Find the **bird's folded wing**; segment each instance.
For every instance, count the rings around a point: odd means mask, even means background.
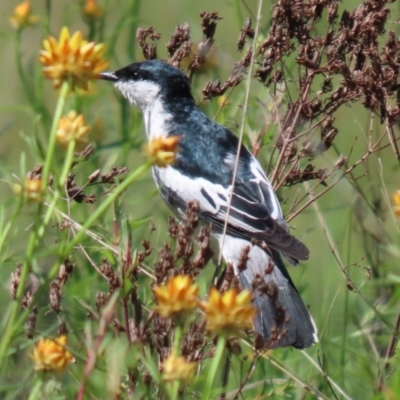
[[[162,194],[168,203],[175,203],[183,212],[189,201],[198,200],[202,217],[213,222],[216,227],[220,229],[224,226],[227,213],[229,207],[229,213],[227,229],[228,233],[251,240],[257,241],[280,251],[286,256],[295,260],[307,260],[309,252],[306,246],[290,234],[282,215],[278,201],[269,182],[264,174],[260,170],[258,162],[254,159],[254,164],[251,169],[253,172],[247,180],[237,178],[232,192],[232,185],[227,186],[218,183],[217,177],[213,182],[209,179],[189,177],[170,165],[167,169],[156,169],[155,174],[156,179],[159,183]],[[232,194],[230,208],[228,202]]]

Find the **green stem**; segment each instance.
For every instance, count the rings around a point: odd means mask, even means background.
[[[20,305],[21,300],[24,293],[25,288],[28,276],[30,271],[31,263],[32,256],[36,247],[37,241],[37,233],[36,222],[34,227],[29,239],[27,253],[21,272],[21,276],[19,282],[15,300],[11,304],[11,309],[7,323],[3,334],[1,339],[0,346],[0,364],[1,366],[6,359],[6,353],[11,342],[15,331],[17,327],[15,323]]]
[[[45,26],[46,34],[48,34],[50,33],[50,27],[51,9],[51,0],[46,0],[45,3],[46,14],[44,28]]]
[[[180,353],[181,338],[182,338],[183,331],[181,323],[178,321],[175,328],[174,337],[173,352],[175,356],[178,356]]]
[[[5,227],[1,230],[0,239],[0,255],[1,255],[5,241],[8,237],[8,235],[10,231],[14,224],[14,223],[18,216],[21,210],[24,203],[24,199],[22,195],[21,196],[20,194],[18,203],[10,219],[7,223]]]
[[[75,140],[71,140],[68,145],[68,147],[66,155],[62,172],[59,181],[59,186],[61,187],[65,185],[65,182],[70,171],[75,149],[76,142]]]
[[[136,170],[131,173],[96,210],[88,219],[82,229],[77,234],[59,254],[59,258],[53,266],[48,275],[46,282],[51,281],[56,274],[60,266],[65,259],[71,252],[76,245],[81,241],[86,232],[91,226],[102,214],[108,210],[110,206],[123,191],[136,179],[144,172],[152,166],[149,164],[144,164]],[[15,315],[9,318],[8,325],[2,337],[2,341],[0,343],[0,363],[5,360],[2,357],[8,346],[11,340],[13,333],[11,330],[11,326],[19,326],[24,322],[29,311],[27,308],[20,316],[17,321]],[[42,224],[38,229],[38,237],[43,234],[45,225],[49,222],[55,208],[59,192],[55,192],[54,197],[43,220]],[[17,313],[19,301],[13,302],[13,307],[10,314]],[[29,242],[29,248],[33,243]],[[14,311],[14,307],[16,307],[16,311]],[[13,324],[9,324],[11,320]]]
[[[55,211],[60,195],[60,193],[58,189],[57,188],[55,192],[54,192],[52,200],[48,207],[42,223],[40,227],[38,229],[38,238],[39,238],[43,237],[46,228],[51,219],[52,216]]]
[[[18,29],[16,37],[16,65],[18,74],[23,86],[25,94],[28,100],[30,105],[35,113],[40,114],[42,117],[40,121],[42,125],[44,130],[46,130],[46,125],[49,121],[50,117],[47,109],[42,99],[38,94],[39,90],[35,90],[33,83],[32,85],[33,79],[31,78],[28,80],[25,74],[22,64],[21,39],[22,29]]]
[[[183,331],[181,321],[177,320],[174,335],[174,341],[173,345],[172,354],[177,357],[180,355],[181,338],[182,338]],[[178,380],[171,382],[171,386],[170,395],[171,400],[176,400],[179,396],[179,392],[180,382]]]
[[[177,380],[176,380],[170,383],[170,385],[169,396],[171,400],[177,400],[179,397],[179,392],[180,382]]]
[[[36,103],[34,95],[23,70],[22,63],[21,42],[21,38],[22,30],[18,29],[16,37],[16,61],[17,71],[20,79],[23,85],[25,93],[30,103],[34,109],[36,110],[35,102]]]
[[[138,16],[140,12],[141,2],[141,0],[132,0],[132,2],[129,8],[129,15],[134,16]],[[133,22],[130,23],[129,32],[129,37],[135,38],[134,37],[136,36],[136,32],[138,24],[138,18],[134,18]],[[133,46],[131,42],[128,42],[127,49],[128,59],[133,60],[135,59],[135,50],[136,46]]]
[[[239,27],[239,29],[241,29],[243,25],[243,18],[240,5],[241,3],[241,1],[237,0],[235,0],[234,4],[236,16],[238,21]]]
[[[3,334],[1,335],[0,348],[0,367],[6,359],[6,354],[18,325],[15,323],[22,298],[23,298],[29,273],[31,268],[32,260],[40,238],[44,231],[44,222],[42,219],[43,204],[39,204],[37,208],[34,225],[29,238],[26,254],[22,269],[15,300],[11,303],[11,310]],[[69,84],[66,80],[62,85],[53,121],[50,137],[46,160],[42,172],[42,192],[44,193],[47,187],[55,149],[56,139],[56,132],[59,120],[63,111],[66,99],[69,89]]]
[[[214,382],[221,363],[226,345],[226,338],[224,334],[221,334],[218,339],[216,350],[209,369],[205,386],[205,389],[201,398],[203,400],[208,400],[211,398],[211,394]]]
[[[30,393],[28,400],[36,400],[42,397],[42,393],[43,381],[42,377],[38,377],[36,381],[35,385]],[[41,373],[40,375],[42,375]]]
[[[48,147],[47,149],[46,158],[42,173],[42,190],[43,192],[47,189],[49,176],[50,176],[50,171],[53,161],[55,151],[56,141],[56,134],[60,118],[61,118],[69,90],[69,85],[68,81],[64,81],[61,87],[57,105],[54,116],[51,129]]]
[[[146,171],[152,166],[148,163],[142,165],[130,174],[128,176],[120,185],[116,187],[112,194],[98,207],[96,209],[94,213],[90,215],[86,222],[81,229],[77,234],[68,244],[63,253],[65,256],[70,254],[73,249],[82,239],[86,233],[86,232],[91,226],[100,216],[106,212],[119,195],[123,193],[128,187],[131,183],[137,179]]]
[[[64,163],[63,169],[56,189],[53,194],[53,198],[51,202],[48,207],[42,223],[38,230],[38,237],[40,238],[44,235],[46,227],[50,221],[56,208],[56,206],[60,197],[60,191],[59,187],[61,187],[64,185],[72,163],[76,143],[75,140],[71,140],[68,146],[66,157]]]

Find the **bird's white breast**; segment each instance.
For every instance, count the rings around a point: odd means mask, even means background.
[[[161,97],[161,88],[158,84],[148,81],[140,80],[138,81],[125,81],[117,82],[115,85],[121,92],[125,98],[127,98],[132,105],[142,111],[144,117],[146,132],[148,138],[160,137],[164,137],[168,135],[167,123],[173,116],[164,109]]]

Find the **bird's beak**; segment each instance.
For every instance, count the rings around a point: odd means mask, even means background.
[[[118,77],[116,76],[114,72],[101,72],[103,73],[99,73],[99,75],[98,75],[100,79],[106,80],[114,82],[118,81]]]

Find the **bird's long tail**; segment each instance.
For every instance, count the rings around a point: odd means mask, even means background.
[[[244,239],[226,236],[222,248],[223,255],[226,261],[232,264],[239,274],[240,280],[243,288],[252,290],[256,307],[258,308],[258,314],[254,320],[254,330],[263,337],[265,348],[273,348],[291,346],[301,349],[306,348],[317,342],[317,329],[311,316],[294,285],[278,252],[273,250],[269,253]],[[247,263],[243,264],[243,258],[247,258]]]

